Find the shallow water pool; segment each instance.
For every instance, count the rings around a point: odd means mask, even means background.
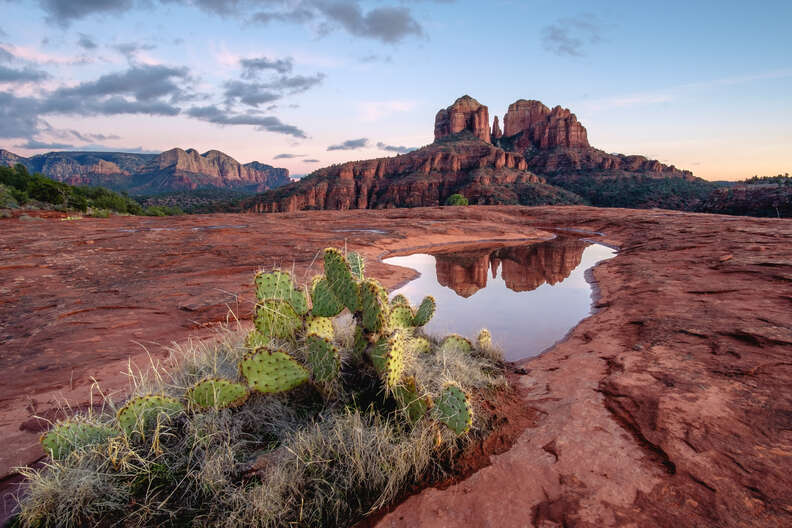
[[[495,343],[501,347],[507,360],[514,361],[537,355],[564,337],[570,330],[591,313],[592,287],[586,280],[585,272],[599,262],[616,256],[615,249],[574,237],[562,236],[549,241],[529,244],[469,248],[456,250],[440,249],[430,254],[422,253],[384,259],[384,263],[411,268],[419,272],[421,276],[391,293],[391,297],[401,292],[416,306],[426,294],[434,296],[437,302],[437,311],[425,331],[437,335],[456,333],[474,339],[481,328],[490,329]]]

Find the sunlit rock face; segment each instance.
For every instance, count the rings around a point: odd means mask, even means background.
[[[510,290],[517,292],[531,291],[546,283],[552,285],[562,282],[580,264],[584,250],[589,244],[580,240],[571,238],[561,238],[550,241],[534,244],[449,254],[435,254],[438,283],[454,290],[458,295],[467,298],[486,286],[489,275],[496,277],[499,270],[506,285]]]

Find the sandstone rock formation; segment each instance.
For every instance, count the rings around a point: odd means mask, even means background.
[[[538,101],[521,99],[510,105],[504,119],[504,129],[502,139],[495,143],[508,150],[525,154],[530,169],[540,174],[587,171],[587,176],[620,176],[624,173],[639,173],[659,178],[675,177],[693,180],[691,171],[684,171],[638,155],[609,154],[590,146],[585,128],[569,110],[558,106],[551,109]]]
[[[586,130],[577,120],[576,116],[567,109],[556,106],[551,110],[539,101],[521,99],[510,105],[504,117],[504,137],[520,136],[516,141],[516,148],[521,149],[532,147],[543,149],[548,149],[556,147],[589,147]]]
[[[504,118],[503,132],[496,115],[490,132],[488,108],[466,94],[435,115],[434,144],[401,156],[345,163],[321,169],[296,183],[243,202],[242,210],[261,212],[279,212],[309,209],[353,209],[428,206],[442,204],[451,193],[462,193],[474,204],[521,204],[525,205],[583,203],[591,197],[574,190],[568,179],[580,177],[595,183],[600,179],[611,179],[641,177],[694,179],[692,174],[644,157],[609,154],[589,146],[586,130],[573,113],[558,106],[552,110],[538,101],[520,100],[512,104]],[[643,206],[672,206],[681,202],[687,209],[695,200],[666,200]],[[578,186],[594,193],[589,186]]]
[[[492,128],[491,139],[500,139],[503,135],[499,124],[498,115],[494,116],[494,120]]]
[[[53,179],[74,185],[100,185],[134,194],[150,194],[159,192],[214,188],[238,189],[259,192],[289,183],[288,170],[254,162],[243,165],[231,157],[217,150],[211,150],[201,155],[194,149],[185,150],[174,148],[158,155],[145,154],[91,152],[53,152],[27,158],[0,149],[0,164],[6,165],[23,164],[32,172],[39,172]]]
[[[578,198],[545,184],[544,180],[525,170],[527,162],[521,155],[504,151],[469,135],[449,142],[441,142],[400,156],[346,163],[321,169],[291,185],[271,191],[243,202],[243,210],[254,212],[288,212],[309,209],[372,209],[442,205],[450,194],[459,193],[467,197],[471,203],[484,204],[509,203],[524,203],[522,194],[533,196],[537,192],[555,195],[560,203],[577,203]]]
[[[470,131],[473,135],[486,142],[490,143],[490,136],[488,108],[470,96],[466,95],[456,100],[451,106],[438,112],[435,119],[435,129],[434,134],[436,140],[465,131]]]

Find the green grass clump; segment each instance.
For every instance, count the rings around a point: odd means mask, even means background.
[[[214,342],[176,349],[167,365],[129,374],[133,384],[130,397],[122,406],[108,399],[107,410],[61,422],[44,438],[54,457],[41,469],[23,468],[28,483],[17,522],[24,526],[250,526],[255,527],[350,526],[371,512],[390,503],[417,483],[440,478],[453,468],[454,458],[465,446],[486,434],[492,423],[482,399],[506,386],[502,363],[491,351],[467,346],[448,346],[448,342],[425,335],[415,320],[424,325],[435,311],[434,300],[428,297],[416,312],[404,298],[392,306],[379,283],[363,276],[364,265],[360,255],[350,260],[338,249],[325,252],[328,274],[313,282],[324,281],[321,293],[312,288],[313,307],[303,306],[308,288],[295,287],[291,276],[282,272],[257,274],[256,330],[227,332]],[[330,319],[314,314],[333,312],[338,304],[347,307]]]

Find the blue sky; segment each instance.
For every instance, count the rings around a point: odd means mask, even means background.
[[[521,97],[570,108],[587,128],[591,144],[610,152],[647,155],[709,179],[733,179],[791,171],[792,159],[792,2],[628,2],[348,0],[47,0],[24,2],[0,0],[0,148],[27,155],[51,150],[94,149],[159,151],[174,147],[221,150],[244,162],[259,160],[303,174],[330,163],[392,155],[401,147],[417,147],[432,142],[434,114],[463,94],[470,94],[502,118],[509,104]]]

